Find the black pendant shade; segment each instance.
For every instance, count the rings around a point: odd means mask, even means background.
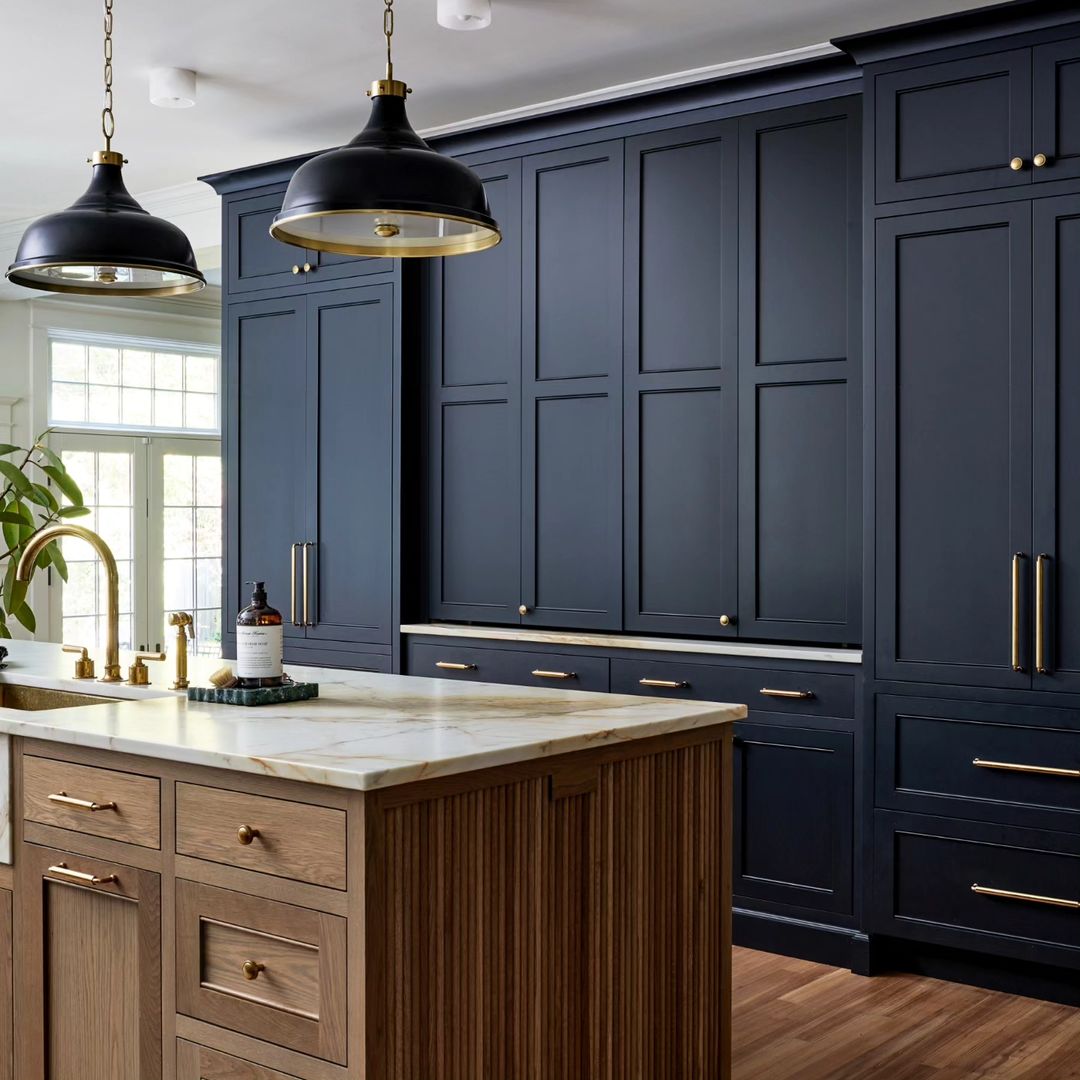
[[[468,167],[431,149],[413,130],[406,115],[403,84],[388,80],[375,85],[385,92],[373,94],[371,118],[364,130],[346,145],[313,158],[296,170],[270,231],[276,239],[301,247],[356,256],[431,257],[480,251],[498,244],[502,236],[492,216],[482,182]]]
[[[25,287],[49,291],[89,295],[116,294],[147,296],[175,295],[197,291],[206,284],[187,237],[178,227],[145,211],[127,191],[122,176],[122,158],[113,151],[96,155],[90,186],[82,197],[65,210],[42,217],[29,226],[23,236],[14,261],[5,274],[9,280]]]

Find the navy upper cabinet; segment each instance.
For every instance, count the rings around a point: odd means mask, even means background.
[[[858,99],[850,98],[748,117],[740,122],[739,414],[739,633],[745,637],[853,643],[860,641],[860,465],[861,461],[860,356],[860,262],[861,252],[860,109]]]
[[[877,673],[879,677],[1024,688],[1031,685],[1032,477],[1031,204],[1020,202],[884,220],[877,224]]]
[[[1034,205],[1034,330],[1035,534],[1034,545],[1036,594],[1042,597],[1033,612],[1036,654],[1033,658],[1035,688],[1080,692],[1080,483],[1080,297],[1080,194],[1038,201]]]
[[[622,623],[621,507],[622,503],[621,421],[623,144],[617,141],[526,157],[522,168],[521,617],[523,624],[618,629]]]
[[[1034,112],[1033,155],[1045,154],[1046,163],[1035,168],[1034,179],[1047,181],[1080,176],[1080,38],[1036,47],[1033,52]]]
[[[733,120],[635,137],[626,143],[625,376],[626,514],[626,624],[627,629],[733,637],[737,632],[737,418],[738,124]]]
[[[479,254],[431,261],[426,282],[426,337],[428,502],[428,609],[433,618],[517,623],[521,596],[520,555],[521,326],[521,162],[514,160],[476,168],[504,237],[500,245]]]
[[[308,641],[390,643],[392,635],[393,526],[395,493],[395,325],[393,284],[384,284],[313,293],[307,299],[307,429],[309,433],[308,524],[304,534],[312,546],[308,548]]]

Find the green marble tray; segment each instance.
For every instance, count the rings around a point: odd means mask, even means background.
[[[189,687],[187,691],[188,700],[192,701],[244,706],[257,706],[279,704],[312,699],[318,697],[318,683],[290,682],[278,687],[242,688]]]

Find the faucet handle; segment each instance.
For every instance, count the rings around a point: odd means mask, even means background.
[[[169,625],[177,628],[175,656],[175,680],[171,686],[172,690],[183,690],[189,687],[187,661],[187,650],[189,638],[193,636],[193,632],[188,628],[192,627],[193,619],[192,614],[182,611],[171,612],[168,619]]]
[[[182,628],[191,626],[193,622],[193,618],[191,614],[183,611],[169,613],[168,621],[168,625],[177,627],[179,633]]]
[[[75,679],[95,679],[95,668],[93,659],[89,657],[87,648],[82,646],[65,644],[61,647],[63,652],[79,654],[79,658],[75,662]]]
[[[167,658],[165,652],[137,652],[133,663],[129,668],[129,677],[127,681],[129,685],[138,686],[150,685],[149,670],[143,661],[163,661]]]

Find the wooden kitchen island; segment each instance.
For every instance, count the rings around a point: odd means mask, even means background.
[[[743,707],[326,671],[300,673],[323,683],[317,701],[249,710],[191,703],[169,696],[16,714],[0,708],[0,732],[13,736],[13,866],[0,868],[0,885],[15,892],[10,918],[0,891],[0,920],[13,943],[12,1017],[13,1055],[0,1055],[19,1080],[475,1080],[729,1077],[731,724]],[[13,665],[3,679],[60,686],[59,680]]]

